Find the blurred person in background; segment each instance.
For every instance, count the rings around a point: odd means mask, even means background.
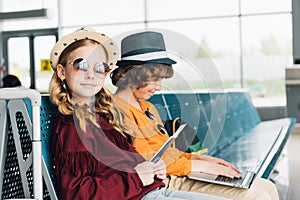
[[[13,87],[17,87],[22,86],[21,82],[18,77],[14,75],[9,74],[5,76],[2,79],[2,87],[4,88]]]

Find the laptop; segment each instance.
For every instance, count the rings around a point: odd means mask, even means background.
[[[230,178],[225,176],[206,174],[208,173],[192,172],[188,175],[188,178],[195,180],[197,180],[212,183],[228,186],[240,188],[244,188],[248,189],[252,185],[253,181],[257,174],[251,171],[244,171],[242,172],[241,173],[241,178]]]
[[[159,160],[160,160],[161,157],[166,150],[167,149],[168,149],[177,137],[182,131],[186,125],[187,124],[183,124],[181,125],[180,125],[175,133],[170,137],[168,139],[155,154],[150,160],[150,161],[155,163]]]
[[[259,152],[252,151],[250,155],[250,152],[246,152],[247,154],[244,152],[241,152],[247,159],[243,160],[240,160],[238,154],[239,152],[235,152],[234,156],[238,159],[230,159],[231,157],[226,158],[226,156],[231,156],[233,155],[227,152],[223,155],[216,156],[222,158],[226,160],[230,160],[230,162],[240,169],[243,169],[242,176],[240,179],[236,178],[232,179],[227,177],[194,172],[191,173],[187,176],[191,179],[207,182],[235,187],[242,188],[250,188],[253,181],[257,174],[255,173],[264,162],[270,152],[266,151],[265,155],[259,156],[257,155],[261,155],[262,148],[258,148]],[[261,140],[262,143],[261,146],[271,150],[270,145],[274,145],[277,138],[274,138],[269,132],[265,135],[269,135],[267,139],[269,143],[267,144],[265,140]],[[251,137],[247,139],[247,135],[240,139],[252,143]],[[237,149],[239,147],[234,145],[230,148]],[[282,131],[283,127],[279,130]],[[271,141],[269,137],[273,139]],[[236,143],[236,145],[241,145],[237,143]],[[279,137],[279,133],[277,137]]]
[[[253,181],[257,174],[251,171],[245,171],[241,173],[242,178],[231,178],[223,176],[213,175],[205,173],[195,172],[191,172],[188,176],[188,178],[201,181],[213,183],[223,185],[240,188],[250,188],[251,185]],[[172,136],[168,138],[168,139],[149,161],[153,162],[157,162],[160,159],[163,154],[171,145],[177,137],[182,131],[186,125],[187,124],[182,124]]]

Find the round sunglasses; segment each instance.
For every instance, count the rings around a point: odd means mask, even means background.
[[[168,134],[168,133],[164,126],[160,124],[156,123],[157,129],[163,134]],[[156,122],[155,119],[154,113],[153,115],[149,110],[149,108],[147,108],[146,112],[145,110],[145,114],[150,120],[151,118],[151,120]]]
[[[89,66],[89,65],[88,61],[82,58],[78,58],[69,64],[72,64],[74,70],[76,71],[80,70],[86,72],[88,70]],[[110,68],[107,63],[103,62],[100,62],[96,64],[93,69],[94,69],[95,72],[101,74],[105,74],[109,72],[110,70]]]

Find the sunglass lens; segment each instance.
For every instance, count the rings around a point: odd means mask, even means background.
[[[159,124],[157,124],[157,127],[159,131],[163,134],[168,134],[167,130],[165,129],[163,125]]]
[[[155,120],[155,117],[150,111],[146,110],[145,112],[146,116],[152,120]]]
[[[104,73],[109,71],[109,67],[106,63],[102,62],[98,63],[95,67],[95,71],[98,73]]]
[[[77,59],[73,62],[73,69],[76,70],[81,70],[86,71],[88,69],[88,65],[87,61],[81,58]]]

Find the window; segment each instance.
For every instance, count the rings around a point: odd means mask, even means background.
[[[83,3],[70,0],[57,1],[47,0],[30,0],[24,5],[20,0],[3,0],[3,10],[7,11],[14,9],[34,9],[42,7],[49,8],[51,15],[46,19],[39,19],[24,21],[3,22],[3,30],[28,29],[34,27],[58,27],[61,35],[68,33],[83,25],[93,26],[96,30],[112,36],[117,40],[125,32],[147,28],[172,31],[183,35],[193,48],[184,48],[175,53],[185,55],[192,60],[192,64],[180,56],[174,55],[185,69],[190,65],[190,74],[194,75],[193,70],[198,67],[200,71],[199,77],[191,79],[188,85],[194,89],[207,89],[209,84],[205,81],[214,81],[215,76],[211,76],[207,73],[207,69],[214,68],[218,78],[222,83],[222,87],[226,89],[239,88],[245,88],[249,90],[256,106],[286,106],[285,80],[285,68],[293,65],[292,38],[292,1],[282,0],[192,0],[186,1],[162,0],[113,0],[109,1],[87,0]],[[175,67],[179,74],[186,74],[188,70],[182,71],[179,65]],[[180,41],[169,41],[167,46],[175,47],[173,43],[178,45]]]
[[[30,56],[29,49],[29,39],[26,37],[20,37],[18,38],[10,38],[8,41],[8,58],[10,61],[8,64],[9,70],[9,74],[12,74],[17,76],[20,80],[22,84],[22,86],[28,87],[29,88],[31,83],[30,76],[30,63],[29,54]],[[21,48],[14,48],[16,47],[23,47]]]
[[[213,65],[217,70],[220,75],[225,89],[238,88],[244,88],[248,89],[256,106],[286,106],[285,89],[285,68],[293,64],[292,49],[292,25],[291,2],[283,0],[265,0],[261,1],[255,0],[225,1],[188,1],[190,2],[182,1],[176,3],[169,1],[152,0],[147,2],[148,14],[148,23],[147,27],[172,30],[185,35],[195,41],[205,53],[201,55],[201,53],[194,52],[196,58],[199,62],[199,69],[208,60],[212,61]],[[206,84],[198,84],[198,87],[208,88]]]
[[[46,36],[38,36],[34,38],[34,48],[35,56],[34,54],[35,62],[34,60],[35,66],[35,86],[37,90],[43,93],[47,93],[49,89],[49,84],[53,73],[52,68],[48,65],[50,65],[49,54],[50,56],[49,49],[52,49],[53,45],[56,43],[56,39],[55,35],[48,35]]]
[[[243,61],[243,77],[244,87],[248,88],[254,99],[254,103],[258,106],[265,106],[284,105],[286,104],[285,91],[285,68],[291,66],[293,62],[292,51],[292,33],[291,14],[281,14],[279,15],[247,16],[242,18],[242,27]]]

